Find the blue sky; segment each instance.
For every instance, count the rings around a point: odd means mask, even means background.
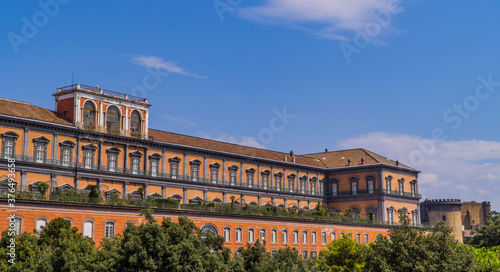
[[[70,85],[72,71],[76,82],[147,97],[151,103],[150,127],[183,134],[221,140],[299,154],[349,148],[362,147],[409,164],[420,170],[420,192],[427,198],[460,198],[464,200],[491,200],[494,208],[499,209],[500,169],[500,84],[500,37],[498,33],[500,5],[497,1],[395,1],[291,0],[139,1],[97,1],[44,0],[36,1],[1,1],[0,6],[1,61],[0,96],[52,109],[54,104],[52,94],[58,87]],[[288,113],[285,125],[278,117]]]

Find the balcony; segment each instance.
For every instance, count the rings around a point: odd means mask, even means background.
[[[367,190],[358,190],[356,194],[354,194],[350,191],[341,191],[336,194],[332,194],[331,192],[327,192],[325,196],[341,196],[356,195],[360,195],[375,194],[382,193],[392,195],[403,196],[408,197],[421,198],[421,194],[419,194],[408,192],[403,192],[395,190],[380,189],[376,189],[371,191]]]

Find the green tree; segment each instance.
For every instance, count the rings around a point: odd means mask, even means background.
[[[49,184],[48,184],[45,182],[41,182],[39,183],[38,184],[38,191],[43,195],[45,195],[49,188]]]
[[[479,248],[469,247],[475,254],[478,265],[479,271],[486,272],[496,272],[500,271],[500,246],[495,247],[491,248],[482,247],[484,248]]]
[[[488,214],[488,219],[482,227],[478,230],[476,230],[474,235],[470,242],[470,245],[480,248],[481,247],[494,247],[500,245],[500,213],[493,211]]]
[[[345,235],[339,239],[335,240],[331,242],[327,245],[328,250],[321,250],[319,256],[318,262],[318,266],[322,266],[323,262],[331,271],[361,271],[365,264],[365,255],[369,249],[365,246],[358,243],[352,239],[351,235]]]
[[[434,271],[478,271],[475,258],[474,253],[466,247],[459,244],[457,240],[450,235],[452,230],[441,222],[428,232],[426,232],[422,229],[417,230],[409,225],[410,220],[407,218],[400,218],[403,225],[394,227],[390,230],[389,235],[390,239],[383,237],[379,239],[371,246],[373,250],[367,257],[366,262],[365,271],[381,271],[394,272],[419,271],[423,272]],[[407,213],[401,213],[401,216],[407,216]]]

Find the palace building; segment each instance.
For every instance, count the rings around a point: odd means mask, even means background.
[[[183,135],[153,129],[148,126],[150,104],[146,99],[80,84],[56,89],[54,111],[18,101],[0,98],[0,128],[1,142],[0,167],[2,216],[0,220],[0,231],[9,227],[8,190],[9,158],[15,158],[15,179],[17,190],[15,206],[17,232],[38,230],[50,220],[57,217],[66,218],[85,235],[97,241],[123,231],[127,223],[141,224],[140,205],[109,205],[115,200],[145,202],[149,199],[169,198],[178,200],[180,208],[155,208],[154,217],[170,217],[174,220],[183,215],[187,216],[203,229],[213,231],[225,237],[227,246],[234,249],[258,239],[266,241],[268,250],[274,250],[287,246],[294,247],[304,256],[317,254],[328,242],[344,234],[350,234],[361,243],[372,242],[377,235],[387,235],[388,226],[398,223],[397,209],[407,210],[415,225],[420,224],[418,184],[418,171],[412,168],[361,148],[356,149],[299,155],[272,151]],[[101,203],[92,203],[52,197],[61,192],[87,192],[95,187],[103,198]],[[236,205],[239,212],[217,212],[196,208],[200,204],[210,202],[220,205]],[[352,219],[324,220],[310,213],[319,205],[334,214],[343,214]],[[252,207],[257,208],[269,207],[270,215],[248,212]],[[47,193],[41,192],[39,186],[43,183],[50,185]]]

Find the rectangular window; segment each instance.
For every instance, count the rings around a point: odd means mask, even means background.
[[[85,220],[84,225],[83,235],[86,237],[92,238],[93,230],[93,222],[91,221],[86,221]]]
[[[237,176],[237,171],[235,170],[230,170],[230,183],[231,185],[235,185]]]
[[[306,191],[306,182],[305,180],[301,180],[300,184],[301,182],[301,193],[305,193]]]
[[[110,238],[114,236],[114,223],[112,222],[107,222],[105,228],[105,236],[106,238]]]
[[[42,227],[45,227],[47,222],[47,220],[45,219],[37,219],[36,224],[36,231],[38,236],[41,233],[42,229]]]
[[[71,161],[71,150],[68,148],[64,148],[62,151],[62,165],[65,166],[69,166]]]
[[[390,210],[388,212],[388,221],[389,225],[393,225],[393,212],[394,211]]]
[[[91,150],[85,150],[84,153],[84,168],[91,169],[93,164],[93,151]]]
[[[218,168],[212,167],[211,170],[211,179],[212,183],[217,183],[218,179]]]
[[[403,195],[404,189],[404,182],[400,181],[399,184],[399,192],[402,196]]]
[[[15,157],[14,156],[14,141],[10,139],[5,139],[4,137],[4,158],[6,159]]]
[[[280,176],[276,176],[275,180],[276,182],[276,188],[279,192],[281,189],[281,185],[282,181],[281,183],[282,177]]]
[[[352,181],[351,184],[351,191],[352,195],[356,195],[357,193],[357,181]]]
[[[248,187],[252,188],[254,183],[254,174],[249,172],[248,174],[247,172],[247,179]]]
[[[373,180],[369,180],[368,183],[368,193],[370,194],[374,193],[374,182]]]
[[[199,165],[192,164],[191,167],[191,175],[192,181],[198,181],[199,175]]]
[[[269,175],[267,174],[263,174],[262,176],[262,180],[263,188],[266,189],[268,188],[269,182]]]
[[[336,183],[332,183],[332,195],[335,196],[338,194],[338,183],[334,182]]]
[[[171,161],[170,168],[171,177],[172,179],[176,179],[177,175],[178,177],[179,163],[176,161]]]
[[[412,215],[413,217],[413,225],[416,226],[418,225],[418,221],[417,214],[415,211]]]
[[[324,182],[320,181],[319,186],[320,186],[319,191],[320,194],[323,195],[324,195]]]
[[[311,251],[311,256],[312,258],[316,258],[317,256],[317,251]]]
[[[115,154],[110,154],[108,158],[108,169],[109,171],[114,172],[116,171],[117,161],[117,155]]]
[[[411,183],[411,192],[412,196],[416,196],[416,185],[415,183]]]
[[[132,174],[138,174],[139,170],[139,158],[137,157],[133,157],[131,161],[131,164]]]
[[[303,251],[303,257],[302,255],[303,259],[307,259],[308,257],[308,251],[306,250]]]
[[[151,160],[151,176],[156,177],[157,177],[158,171],[158,164],[159,164],[158,160]]]
[[[36,145],[36,162],[39,163],[44,163],[45,157],[45,146],[40,144]]]
[[[294,189],[295,189],[294,181],[294,177],[289,177],[288,179],[288,183],[289,189],[293,190]]]
[[[389,194],[391,191],[391,181],[392,180],[388,179],[386,181],[386,188],[388,191]]]

